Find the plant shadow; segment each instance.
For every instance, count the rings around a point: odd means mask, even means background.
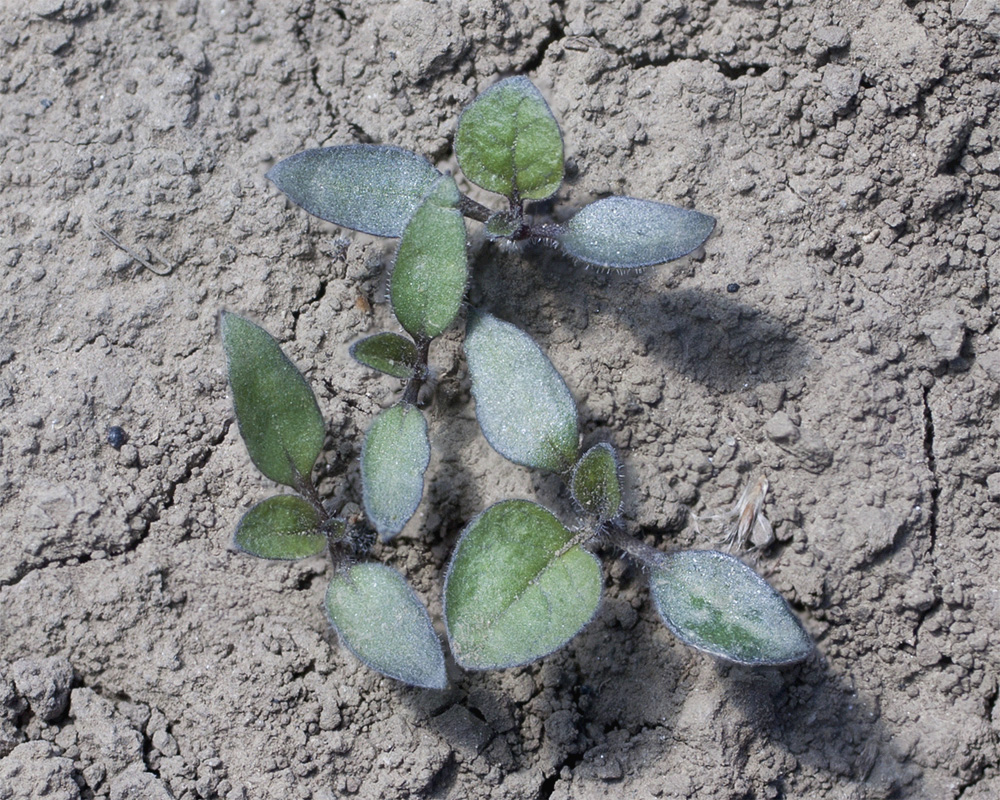
[[[545,774],[552,776],[541,785],[551,784],[559,773],[579,767],[587,774],[604,759],[608,731],[642,730],[650,726],[670,727],[678,707],[676,690],[682,679],[684,665],[669,651],[638,641],[631,628],[636,620],[628,600],[606,595],[595,619],[567,645],[534,664],[502,671],[466,672],[450,664],[451,687],[444,693],[406,695],[409,713],[447,742],[463,762],[480,762],[473,768],[508,776],[516,772],[537,782]],[[456,778],[453,764],[442,770],[436,789],[448,788]],[[533,764],[545,764],[541,771],[531,769]],[[628,759],[623,751],[613,757]],[[655,673],[657,681],[645,679]],[[627,700],[622,696],[627,685]]]
[[[645,317],[661,316],[662,321],[657,332],[648,336],[649,349],[675,370],[713,389],[731,392],[744,390],[763,383],[786,381],[806,371],[811,358],[809,348],[794,336],[781,321],[758,309],[700,289],[681,289],[646,301]]]
[[[541,338],[543,346],[555,319],[578,329],[581,344],[607,341],[611,334],[632,336],[632,350],[661,361],[664,367],[719,392],[742,392],[763,383],[788,381],[806,372],[814,356],[810,347],[796,336],[784,321],[731,295],[696,287],[664,289],[657,285],[664,282],[654,271],[672,267],[655,267],[642,273],[618,274],[598,271],[575,263],[560,254],[536,247],[523,255],[501,251],[486,244],[475,259],[471,301]],[[541,320],[530,311],[538,306],[548,310]],[[585,328],[596,328],[596,334],[589,333]]]
[[[890,733],[880,719],[878,699],[862,696],[848,677],[834,675],[819,654],[800,665],[784,669],[718,664],[717,669],[725,685],[726,700],[741,710],[743,717],[754,721],[754,725],[800,764],[821,773],[828,773],[837,779],[865,787],[865,791],[879,797],[907,796],[926,797],[921,784],[919,770],[907,769],[905,756],[895,748]],[[837,731],[839,735],[829,736],[830,731]],[[786,786],[790,795],[795,792]]]

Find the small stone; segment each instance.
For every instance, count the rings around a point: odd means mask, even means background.
[[[574,778],[589,780],[597,779],[607,782],[612,782],[620,780],[624,773],[621,762],[617,756],[609,752],[607,746],[602,745],[592,749],[585,754],[582,762],[573,772]]]
[[[830,101],[831,106],[835,113],[844,113],[850,107],[860,88],[861,76],[860,70],[854,68],[831,64],[826,66],[823,70],[822,86]]]
[[[899,514],[888,508],[859,507],[848,513],[843,521],[843,542],[846,548],[848,564],[852,567],[871,562],[880,555],[894,547],[903,527],[903,521]]]
[[[27,702],[18,693],[12,682],[4,676],[9,666],[6,662],[0,661],[0,762],[6,756],[25,738],[25,734],[18,725],[18,718],[28,707]]]
[[[572,711],[564,709],[553,712],[544,722],[544,729],[546,737],[559,748],[564,749],[572,748],[579,737],[577,725],[577,715]]]
[[[954,309],[936,308],[919,318],[920,329],[930,340],[940,358],[946,361],[950,361],[958,358],[965,340],[966,330],[964,319]]]
[[[927,149],[932,153],[931,163],[937,172],[942,172],[956,160],[963,150],[968,139],[973,126],[973,121],[971,117],[962,113],[957,113],[945,117],[933,128],[926,138]]]
[[[796,446],[790,449],[791,453],[799,458],[804,469],[814,473],[821,472],[830,466],[833,461],[834,454],[821,435],[813,430],[803,430],[799,441]]]
[[[62,11],[64,4],[64,0],[35,0],[31,6],[32,13],[45,17],[54,15]]]
[[[850,35],[845,28],[837,26],[824,26],[813,30],[806,44],[806,52],[817,62],[821,63],[827,60],[832,52],[842,50],[850,45]]]
[[[154,749],[163,755],[169,757],[178,755],[179,749],[177,742],[171,734],[165,730],[157,730],[152,734],[151,742]]]
[[[196,38],[192,36],[186,36],[179,41],[177,47],[179,53],[184,61],[194,70],[198,72],[204,72],[208,67],[208,60],[202,43]]]
[[[64,714],[68,704],[73,676],[73,670],[68,660],[60,657],[52,657],[44,659],[23,658],[13,663],[11,671],[14,682],[20,695],[26,699],[33,713],[43,721],[51,722]]]
[[[778,444],[786,444],[793,443],[799,439],[799,429],[791,419],[787,413],[780,411],[773,415],[769,421],[765,424],[765,433],[770,440]]]
[[[995,349],[977,353],[976,361],[994,382],[1000,383],[1000,350]]]
[[[837,50],[845,48],[850,45],[851,39],[849,32],[843,27],[830,25],[821,27],[815,30],[812,35],[812,41],[820,47],[826,50]]]
[[[49,800],[80,800],[80,789],[74,778],[75,772],[72,760],[59,756],[51,743],[42,739],[19,744],[6,758],[0,759],[0,791],[3,797],[13,800],[29,800],[42,796]]]
[[[928,667],[938,663],[941,659],[941,653],[930,637],[921,637],[917,644],[916,653],[917,663],[923,667]]]
[[[988,476],[986,480],[987,491],[989,499],[996,501],[1000,500],[1000,472],[996,472]]]
[[[924,194],[929,208],[935,212],[947,204],[960,199],[965,194],[965,185],[961,179],[952,175],[937,175],[924,183]]]
[[[127,435],[123,429],[119,426],[110,426],[107,431],[106,436],[107,443],[116,450],[120,450],[123,445],[127,442]]]
[[[888,199],[878,205],[875,209],[876,214],[891,228],[898,228],[905,224],[906,217],[900,204],[894,200]]]
[[[123,715],[118,712],[113,703],[87,688],[76,688],[71,693],[70,713],[75,720],[79,738],[79,745],[84,758],[106,769],[107,774],[113,777],[130,765],[143,762],[143,740],[140,734]]]
[[[136,765],[132,765],[112,779],[110,787],[110,800],[174,800],[174,796],[166,787],[158,777]],[[201,796],[210,796],[206,794]]]
[[[784,386],[780,384],[772,382],[766,382],[759,384],[756,388],[756,393],[762,408],[769,413],[774,414],[782,408],[786,395],[786,390]]]
[[[435,726],[452,745],[458,749],[467,753],[476,754],[480,753],[494,736],[493,732],[486,723],[476,717],[466,707],[454,704],[451,708],[434,718]]]
[[[52,55],[56,55],[62,51],[73,41],[73,29],[67,28],[68,29],[58,30],[51,35],[44,37],[41,44],[44,51]]]

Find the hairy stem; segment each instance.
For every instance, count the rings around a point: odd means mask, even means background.
[[[494,212],[487,207],[470,198],[464,194],[460,194],[458,209],[463,215],[472,219],[485,223]]]
[[[565,232],[564,227],[554,223],[545,223],[537,225],[531,226],[528,230],[527,238],[535,240],[543,241],[547,243],[558,244],[560,236]]]
[[[429,374],[429,348],[431,340],[423,337],[414,338],[418,356],[418,362],[413,375],[409,380],[404,391],[402,402],[411,405],[416,405],[420,389],[426,381]]]
[[[609,523],[603,538],[607,542],[620,550],[627,556],[643,566],[652,567],[663,563],[665,556],[663,552],[639,540],[627,533],[620,519]]]
[[[294,488],[315,510],[319,516],[321,529],[327,526],[331,520],[331,515],[324,506],[316,488],[309,475],[303,475],[296,470],[293,463],[292,466],[295,478],[295,484]]]

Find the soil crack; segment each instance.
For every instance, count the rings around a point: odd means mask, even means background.
[[[934,447],[935,428],[932,409],[929,400],[930,388],[925,388],[923,392],[924,443],[925,460],[931,474],[932,484],[930,495],[929,517],[928,521],[930,540],[929,555],[934,553],[936,545],[938,522],[938,504],[940,492],[940,484],[937,469]]]

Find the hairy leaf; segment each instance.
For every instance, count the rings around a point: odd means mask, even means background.
[[[280,161],[267,173],[267,177],[295,203],[311,214],[338,225],[378,236],[399,237],[418,206],[441,174],[425,159],[412,152],[390,146],[356,144],[307,150]]]
[[[443,651],[426,609],[400,574],[387,566],[367,562],[355,564],[348,569],[337,573],[331,581],[326,594],[326,607],[329,618],[344,644],[366,665],[384,675],[418,687],[444,689],[447,684]]]
[[[365,438],[361,458],[362,486],[365,511],[384,541],[388,540],[401,531],[418,506],[422,496],[425,470],[429,462],[430,452],[426,421],[422,413],[414,406],[401,404],[381,412],[371,426]]]
[[[243,552],[261,558],[291,560],[317,555],[324,551],[328,539],[320,530],[321,521],[315,508],[302,498],[294,495],[282,495],[268,498],[255,506],[243,516],[237,527],[235,538],[236,547]]]
[[[272,480],[297,489],[300,477],[308,479],[322,447],[325,434],[324,424],[314,394],[303,376],[281,350],[276,340],[262,328],[237,315],[223,312],[221,326],[236,414],[241,434],[251,458],[260,471]]]
[[[529,336],[514,326],[485,313],[473,313],[470,317],[464,345],[476,404],[476,414],[485,437],[498,452],[515,463],[560,472],[569,468],[576,459],[579,438],[576,407],[568,388],[549,360]]]
[[[566,643],[591,620],[599,604],[602,582],[600,567],[594,555],[571,543],[574,536],[549,511],[532,502],[511,499],[492,506],[471,521],[461,536],[447,570],[445,585],[445,618],[455,661],[467,669],[496,669],[527,663],[545,656]]]
[[[382,332],[357,341],[350,348],[350,354],[356,361],[386,374],[405,380],[411,377],[419,360],[418,354],[413,342],[395,333]]]
[[[672,632],[688,644],[730,661],[754,665],[776,665],[801,661],[811,654],[814,647],[811,639],[784,599],[751,569],[729,554],[715,551],[681,551],[665,555],[659,563],[651,565],[650,586],[657,609]]]
[[[406,226],[397,254],[391,280],[390,297],[394,313],[405,330],[416,338],[433,338],[441,334],[452,322],[460,309],[467,278],[466,231],[463,216],[457,209],[460,194],[451,176],[442,176]]]
[[[460,117],[455,140],[455,151],[460,167],[469,180],[485,189],[518,199],[541,200],[556,192],[563,179],[563,143],[558,125],[541,93],[526,77],[518,76],[504,80],[485,91],[468,106]]]
[[[702,245],[714,229],[716,219],[700,212],[651,201],[627,197],[612,196],[584,206],[567,224],[557,238],[564,249],[571,255],[583,261],[603,267],[623,269],[649,266],[680,258]]]
[[[599,443],[588,450],[579,460],[575,466],[570,484],[573,497],[586,511],[597,516],[603,521],[617,517],[621,511],[622,501],[622,490],[618,472],[619,464],[614,450],[608,443]]]
[[[484,227],[485,235],[491,240],[511,239],[519,230],[524,223],[523,216],[505,210],[496,212],[489,216]]]

